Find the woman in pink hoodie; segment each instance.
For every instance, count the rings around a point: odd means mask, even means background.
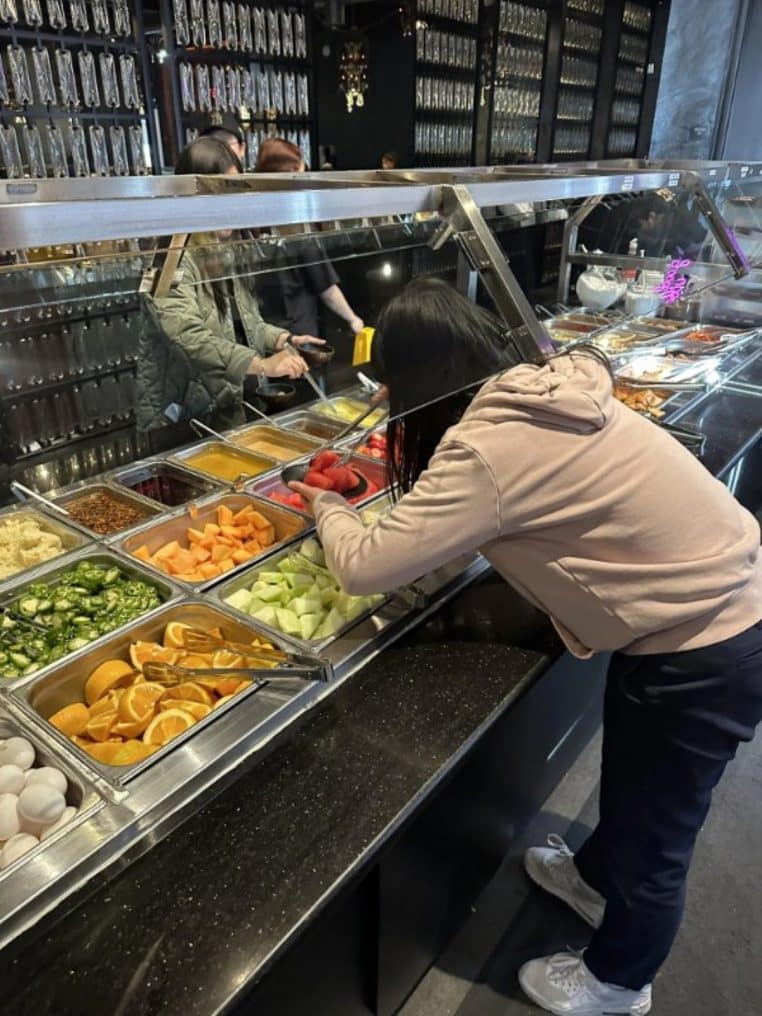
[[[390,513],[369,529],[338,494],[293,484],[312,507],[329,566],[349,594],[388,592],[468,551],[479,549],[500,575],[548,614],[568,649],[577,657],[612,652],[606,690],[599,826],[575,856],[558,837],[526,854],[527,871],[537,883],[572,906],[595,930],[584,956],[564,953],[532,961],[520,970],[520,984],[531,998],[550,1012],[575,1016],[649,1012],[652,979],[670,951],[682,917],[686,878],[696,837],[706,817],[713,789],[741,741],[750,740],[762,715],[762,565],[759,524],[687,450],[657,426],[615,400],[609,366],[592,349],[508,368],[503,329],[498,321],[437,280],[413,282],[383,310],[374,342],[374,364],[388,390],[393,419],[389,426],[390,472],[400,498]]]

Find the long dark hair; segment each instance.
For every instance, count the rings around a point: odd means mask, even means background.
[[[393,489],[397,495],[409,491],[425,467],[446,430],[459,421],[481,382],[514,362],[505,347],[506,328],[497,317],[468,300],[438,278],[426,278],[411,282],[385,306],[378,320],[372,348],[372,361],[375,374],[390,389],[390,422],[387,429],[388,450],[387,471]]]
[[[204,135],[185,147],[178,158],[175,168],[175,175],[226,175],[233,169],[240,174],[242,170],[240,160],[227,144],[217,137]],[[205,251],[200,267],[207,276],[205,287],[212,296],[221,320],[225,319],[228,309],[227,284],[214,278],[216,259],[211,251]]]
[[[385,306],[378,320],[372,348],[372,365],[377,378],[389,387],[391,419],[387,428],[387,476],[396,497],[411,490],[428,463],[447,429],[459,422],[479,388],[488,378],[518,363],[516,354],[508,350],[506,328],[498,317],[476,305],[441,280],[428,278],[411,282]],[[611,366],[606,355],[593,346],[578,346],[575,352],[595,358],[611,373]],[[537,364],[551,360],[538,354]]]

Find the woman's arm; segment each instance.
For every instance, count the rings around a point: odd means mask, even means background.
[[[334,284],[320,293],[320,298],[324,304],[347,323],[355,335],[364,327],[363,320],[356,315],[346,298],[338,284]]]
[[[359,595],[392,591],[469,551],[480,548],[500,535],[499,503],[496,483],[489,468],[473,450],[461,444],[449,443],[437,451],[411,493],[402,498],[387,515],[370,527],[365,527],[356,511],[337,494],[322,492],[313,502],[318,531],[325,550],[328,566],[347,593]]]

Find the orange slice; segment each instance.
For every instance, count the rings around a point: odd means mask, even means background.
[[[220,696],[232,695],[237,691],[242,679],[239,677],[217,677],[219,678],[199,679],[199,682],[206,688]]]
[[[183,682],[163,690],[162,701],[176,699],[198,702],[210,706],[214,703],[212,696],[207,689],[196,683],[192,682]]]
[[[163,700],[158,703],[158,708],[160,712],[164,712],[170,709],[179,709],[190,714],[197,721],[202,719],[212,711],[212,707],[207,704],[195,701],[172,699]]]
[[[144,681],[127,689],[119,702],[119,721],[126,723],[138,723],[149,720],[154,712],[155,703],[165,694],[165,688],[161,684]]]
[[[83,703],[73,703],[56,712],[49,718],[49,722],[63,733],[69,736],[82,735],[91,717],[87,708]]]
[[[143,735],[143,742],[147,745],[162,746],[195,724],[196,720],[190,713],[178,708],[172,708],[159,713],[154,718],[149,724]]]
[[[85,728],[85,734],[94,741],[100,742],[104,742],[111,736],[113,727],[118,721],[118,715],[115,709],[90,718]]]
[[[166,662],[174,665],[178,657],[178,650],[168,647],[163,646],[155,642],[149,642],[139,641],[132,644],[130,648],[130,658],[134,667],[141,671],[145,662],[152,661]]]
[[[222,706],[228,702],[235,697],[235,693],[231,693],[223,696],[216,702],[213,708],[216,709]]]
[[[247,658],[243,655],[226,650],[217,650],[212,657],[212,664],[213,668],[225,668],[242,667],[246,666]]]
[[[138,738],[143,733],[155,715],[153,707],[141,720],[135,721],[129,721],[119,720],[112,728],[111,733],[125,739],[129,739]]]
[[[183,668],[203,669],[211,666],[212,657],[211,654],[195,654],[187,653],[178,658],[177,665]]]
[[[124,742],[109,742],[98,744],[84,745],[80,746],[92,757],[103,764],[118,766],[134,764],[143,760],[155,751],[155,747],[146,744],[139,740],[131,740]]]
[[[180,649],[184,648],[184,632],[192,626],[179,622],[175,621],[169,623],[165,629],[163,639],[163,646],[171,648]]]
[[[208,635],[218,638],[223,638],[223,634],[220,627],[216,627],[209,629]]]
[[[91,673],[85,685],[85,701],[90,706],[112,689],[129,683],[133,672],[132,666],[124,660],[118,659],[111,659],[103,662]]]

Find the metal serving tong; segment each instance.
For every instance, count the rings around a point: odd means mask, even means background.
[[[699,456],[703,453],[707,439],[704,433],[685,424],[660,424],[661,428],[671,435],[695,455]]]
[[[23,616],[14,612],[6,605],[0,605],[0,613],[15,622],[27,626],[37,632],[48,634],[50,629],[29,618]]]
[[[228,651],[251,658],[261,659],[282,666],[288,667],[292,665],[315,668],[316,663],[321,663],[314,657],[284,651],[279,649],[252,645],[222,638],[209,634],[199,629],[183,629],[182,636],[183,647],[192,653],[206,653],[220,651]]]
[[[269,686],[274,690],[305,686],[306,682],[326,679],[319,666],[292,667],[287,674],[280,673],[264,668],[247,667],[225,668],[185,668],[161,661],[148,661],[143,666],[143,674],[148,681],[170,686],[201,679],[224,678],[238,678],[252,680],[255,684],[255,691]]]

